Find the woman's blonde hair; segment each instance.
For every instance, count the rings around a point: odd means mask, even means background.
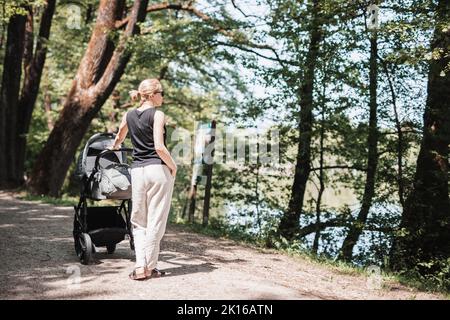
[[[129,93],[131,97],[132,101],[136,101],[140,100],[140,104],[142,105],[145,101],[149,100],[156,92],[162,91],[162,86],[159,80],[157,79],[144,79],[140,84],[138,88],[138,90],[131,90]]]

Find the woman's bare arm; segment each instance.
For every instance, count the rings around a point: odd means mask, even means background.
[[[164,161],[171,171],[172,176],[176,176],[177,166],[166,147],[164,144],[164,136],[163,138],[164,130],[165,116],[163,112],[159,110],[155,111],[153,131],[154,139],[155,149],[160,158]]]
[[[111,149],[118,149],[127,136],[128,130],[127,122],[126,121],[127,114],[126,112],[122,119],[118,132],[115,138],[113,146],[112,145]]]

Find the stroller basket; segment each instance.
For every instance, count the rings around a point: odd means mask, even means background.
[[[126,223],[122,216],[119,212],[118,207],[112,206],[106,207],[91,207],[87,208],[87,231],[91,237],[92,243],[96,246],[104,246],[117,243],[125,239],[125,235],[128,233],[126,229]]]

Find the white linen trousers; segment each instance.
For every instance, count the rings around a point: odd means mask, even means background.
[[[150,270],[156,267],[160,249],[160,242],[165,232],[166,226],[171,205],[171,201],[175,179],[171,174],[169,168],[163,164],[152,164],[141,167],[131,168],[132,199],[131,222],[133,226],[133,231],[136,259],[136,268],[147,266]]]

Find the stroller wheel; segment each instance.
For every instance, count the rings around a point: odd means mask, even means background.
[[[78,238],[77,254],[80,259],[81,263],[87,265],[92,260],[93,254],[93,247],[91,239],[88,233],[81,233]]]
[[[108,254],[112,254],[114,253],[116,248],[116,244],[111,244],[106,246]]]

